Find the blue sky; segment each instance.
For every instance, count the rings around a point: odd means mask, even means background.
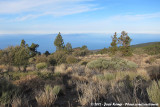
[[[0,0],[0,34],[50,34],[59,32],[64,33],[108,33],[121,32],[123,29],[129,33],[143,33],[156,34],[160,34],[160,0]]]

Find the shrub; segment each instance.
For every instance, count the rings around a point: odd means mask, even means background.
[[[48,64],[52,66],[55,66],[56,64],[56,60],[55,60],[53,55],[49,55],[48,58]]]
[[[61,64],[61,65],[56,66],[54,72],[62,73],[66,73],[66,65],[65,64]]]
[[[97,50],[96,54],[106,54],[110,51],[106,48],[103,49],[98,51]]]
[[[49,85],[46,85],[43,92],[42,90],[39,94],[39,95],[36,96],[36,99],[39,107],[51,107],[54,103],[56,101],[57,97],[58,94],[61,89],[61,87],[59,86],[54,86],[54,88]]]
[[[144,62],[151,64],[156,61],[156,58],[154,57],[152,57],[150,58]]]
[[[35,64],[36,58],[34,57],[30,58],[29,59],[29,63],[31,64]]]
[[[42,63],[40,63],[36,64],[36,68],[39,70],[46,68],[47,68],[47,64],[44,62]]]
[[[47,80],[46,79],[52,80],[54,77],[52,73],[44,72],[42,74],[40,71],[37,75],[43,79]]]
[[[17,80],[21,80],[20,79],[28,76],[29,75],[36,75],[37,72],[29,71],[31,72],[7,72],[3,74],[4,77],[8,76],[9,78],[9,80],[13,80],[13,81]]]
[[[91,69],[108,69],[117,70],[121,70],[121,71],[134,69],[138,67],[137,64],[133,63],[135,62],[127,61],[117,58],[113,58],[110,60],[100,59],[92,61],[87,64],[87,67]]]
[[[64,63],[66,63],[66,52],[64,51],[56,51],[54,54],[54,58],[56,61],[57,65]]]
[[[131,69],[137,68],[139,66],[137,64],[131,61],[127,61],[127,66]]]
[[[160,78],[160,65],[154,65],[156,66],[151,66],[146,68],[147,72],[150,77],[150,79],[155,80],[159,80]]]
[[[77,81],[76,83],[78,95],[78,100],[81,105],[86,107],[87,105],[87,107],[90,106],[91,103],[94,102],[98,101],[103,95],[104,97],[107,92],[106,88],[106,84],[100,83],[88,82],[90,83],[81,82]]]
[[[46,72],[38,72],[38,74],[37,75],[43,79],[48,80],[46,79],[53,80],[57,78],[55,77],[61,77],[61,74],[57,72],[58,73],[53,73],[45,71]]]
[[[122,79],[123,80],[115,81],[111,82],[111,88],[108,93],[105,99],[107,100],[108,98],[108,102],[124,103],[128,102],[126,103],[139,103],[141,102],[146,103],[150,103],[149,97],[148,97],[147,93],[148,81],[144,80],[141,76],[138,76],[136,77],[132,80],[131,81],[129,76],[127,76]]]
[[[147,46],[143,48],[145,52],[146,53],[150,55],[155,55],[160,53],[160,42],[158,43],[157,43]]]
[[[80,65],[85,65],[86,66],[88,62],[89,61],[82,61],[81,60]]]
[[[46,62],[47,64],[47,57],[44,55],[38,55],[40,56],[36,56],[36,64],[39,63]]]
[[[77,50],[73,52],[73,55],[76,56],[87,56],[85,55],[89,54],[89,50],[87,49],[79,49],[81,50]]]
[[[2,72],[6,70],[7,70],[7,66],[3,65],[0,65],[0,72]]]
[[[112,69],[124,71],[122,70],[130,70],[134,69],[138,67],[136,63],[129,61],[124,60],[119,58],[112,58],[111,61],[111,65]]]
[[[0,82],[0,104],[5,104],[3,105],[10,104],[11,103],[13,96],[17,94],[18,92],[18,88],[17,87],[6,80],[5,79],[1,79]]]
[[[61,89],[61,87],[57,85],[55,87],[54,85],[53,92],[55,95],[58,95]]]
[[[108,69],[109,67],[110,61],[108,60],[104,60],[102,63],[102,65],[104,69]]]
[[[12,105],[11,103],[12,107],[30,107],[29,102],[28,104],[28,99],[26,97],[22,98],[20,96],[16,96],[13,98]]]
[[[110,81],[116,78],[116,77],[117,76],[112,73],[107,73],[103,75],[97,75],[97,79],[102,80]]]
[[[160,105],[160,87],[158,87],[158,84],[160,85],[160,81],[159,81],[157,85],[156,81],[153,81],[152,85],[151,85],[147,90],[150,100],[154,102],[155,103],[159,103]]]
[[[72,56],[68,56],[66,60],[66,61],[68,64],[77,63],[78,61],[78,59]]]
[[[102,69],[103,67],[102,62],[105,60],[103,59],[99,59],[92,61],[87,64],[87,67],[93,69]]]
[[[139,55],[141,55],[145,53],[143,48],[131,48],[133,49],[133,53]]]

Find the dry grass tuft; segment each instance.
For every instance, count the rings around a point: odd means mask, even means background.
[[[79,95],[78,100],[81,105],[86,106],[93,102],[97,102],[101,97],[105,96],[105,95],[107,92],[106,88],[106,84],[97,83],[91,82],[88,83],[84,82],[79,82],[77,81],[76,83],[78,95],[78,97]]]
[[[56,73],[57,72],[61,72],[59,73],[65,74],[66,72],[66,68],[67,68],[65,64],[61,64],[61,65],[56,66],[54,72]]]
[[[0,65],[0,72],[4,72],[7,71],[8,67],[4,65]]]
[[[50,87],[52,86],[46,85],[44,91],[39,92],[39,93],[36,97],[37,102],[39,107],[51,107],[53,105],[57,98],[57,96],[61,88],[58,86],[54,86],[54,88]]]
[[[160,87],[157,85],[160,85],[160,81],[158,81],[158,83],[155,81],[153,81],[152,84],[147,90],[150,100],[154,102],[155,103],[159,103],[160,105]]]
[[[21,98],[20,96],[18,97],[14,97],[11,105],[13,106],[11,107],[30,107],[28,103],[28,99],[26,98]]]
[[[122,80],[117,81],[113,81],[111,84],[111,86],[110,90],[107,95],[106,98],[109,102],[124,103],[149,103],[150,101],[148,97],[147,92],[146,90],[148,86],[148,82],[146,81],[140,76],[135,77],[133,80],[132,79],[131,81],[129,76],[124,77]]]

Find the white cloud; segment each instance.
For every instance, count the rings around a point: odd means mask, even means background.
[[[36,18],[40,16],[46,15],[61,16],[68,15],[85,12],[94,10],[99,8],[94,4],[90,4],[92,3],[90,2],[94,0],[3,0],[5,1],[0,1],[0,14],[14,14],[18,15],[19,14],[23,14],[23,16],[16,18],[20,20],[25,20],[29,18]],[[87,2],[89,3],[86,3]]]
[[[72,32],[79,32],[88,33],[86,32],[93,33],[110,33],[119,32],[119,33],[124,30],[131,33],[151,33],[160,34],[160,22],[155,21],[154,19],[159,18],[160,18],[160,13],[154,13],[150,14],[144,14],[138,15],[140,14],[134,15],[119,15],[111,16],[105,19],[101,20],[89,21],[84,22],[86,23],[81,23],[77,26],[78,25],[72,25],[72,27],[67,28],[64,26],[65,31]]]
[[[36,23],[29,25],[25,23],[24,24],[24,25],[17,23],[20,25],[16,25],[13,21],[23,21],[28,19],[32,19],[47,15],[51,15],[55,17],[74,14],[79,13],[90,11],[93,11],[97,9],[100,9],[100,7],[94,4],[93,6],[92,2],[90,2],[94,0],[6,0],[2,1],[0,0],[0,15],[7,14],[15,14],[17,18],[11,20],[7,17],[6,21],[7,25],[5,24],[1,27],[0,32],[1,33],[52,33],[56,33],[60,31],[63,33],[107,33],[120,32],[123,30],[125,30],[131,33],[160,33],[160,22],[156,21],[153,20],[156,18],[160,18],[160,12],[156,13],[144,14],[136,14],[114,15],[109,17],[105,19],[96,19],[92,20],[88,19],[82,19],[79,23],[79,20],[75,21],[75,23],[71,21],[62,21],[56,22],[58,21],[52,21],[48,23],[47,22],[48,26],[43,23]],[[5,17],[1,17],[0,22],[5,22]],[[88,1],[88,3],[85,2]]]

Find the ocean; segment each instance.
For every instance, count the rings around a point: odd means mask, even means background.
[[[24,39],[25,40],[27,44],[31,45],[33,43],[39,44],[38,52],[39,50],[42,54],[43,53],[46,51],[53,52],[57,49],[56,48],[54,45],[54,41],[57,34],[1,34],[0,37],[0,49],[3,49],[8,47],[9,46],[13,46],[20,45],[22,39]],[[73,48],[80,47],[84,45],[86,45],[87,46],[89,50],[101,49],[105,47],[107,48],[109,47],[112,40],[111,36],[114,34],[62,34],[63,39],[65,44],[67,44],[67,42],[71,43],[71,44]],[[132,40],[131,45],[139,44],[143,43],[152,42],[160,42],[160,34],[128,34],[131,38]],[[120,35],[119,33],[118,37]]]

